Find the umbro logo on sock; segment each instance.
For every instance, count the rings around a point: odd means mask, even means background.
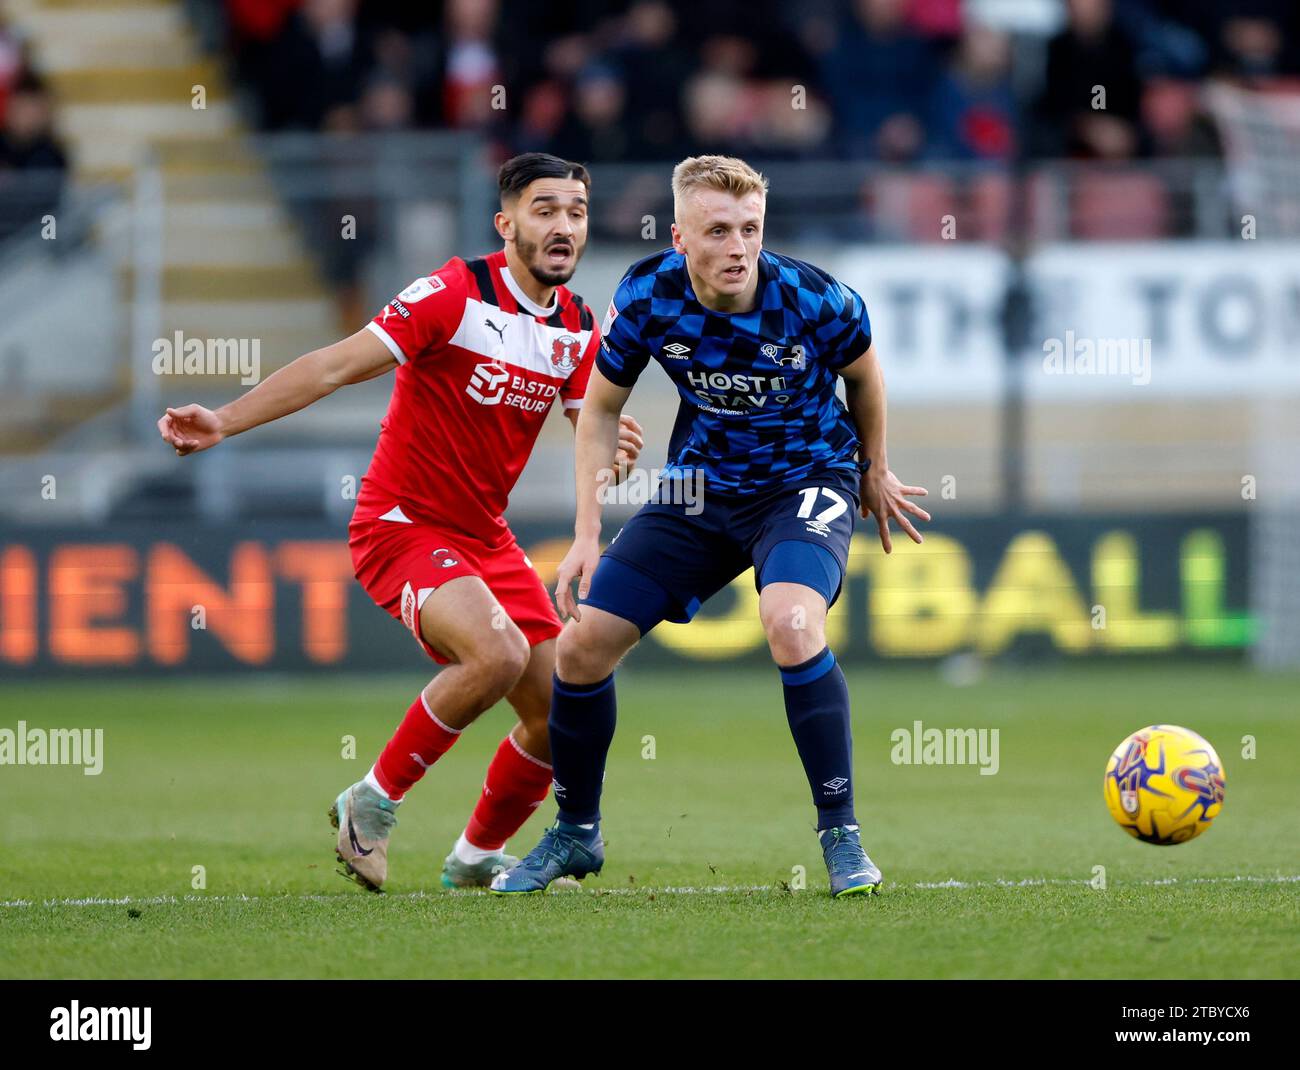
[[[846,777],[836,777],[824,782],[823,786],[828,789],[831,794],[839,794],[844,792],[849,781]]]

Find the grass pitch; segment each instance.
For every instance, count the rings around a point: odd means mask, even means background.
[[[1300,815],[1294,791],[1300,760],[1299,680],[1222,664],[1110,665],[996,672],[971,686],[951,687],[933,667],[852,669],[858,811],[866,847],[886,876],[879,898],[830,900],[806,785],[784,720],[779,679],[772,668],[620,672],[620,724],[605,783],[606,870],[578,891],[508,900],[438,887],[440,863],[474,804],[485,765],[512,717],[505,705],[484,716],[403,803],[390,857],[390,895],[372,896],[337,877],[326,810],[339,790],[362,775],[420,684],[418,676],[0,684],[0,727],[103,727],[104,771],[94,778],[73,767],[0,767],[0,977],[1298,977],[1300,969]],[[1101,776],[1110,750],[1133,729],[1164,720],[1193,728],[1214,742],[1227,769],[1226,808],[1204,837],[1171,849],[1134,842],[1113,824],[1102,803]],[[927,727],[999,728],[999,772],[988,777],[973,766],[895,766],[889,733],[918,719]],[[510,846],[527,851],[555,811],[550,799]],[[1241,757],[1245,735],[1255,737],[1256,758]],[[1101,865],[1107,889],[1090,886]]]

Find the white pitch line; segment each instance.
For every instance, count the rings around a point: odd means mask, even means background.
[[[46,899],[39,902],[22,899],[0,901],[0,908],[49,907],[135,906],[211,902],[270,902],[291,900],[297,902],[335,902],[349,898],[349,893],[330,895],[317,893],[287,894],[266,896],[193,894],[144,897],[97,897]],[[592,888],[586,889],[590,894],[609,895],[717,895],[781,890],[779,884],[739,885]],[[892,886],[921,890],[960,890],[982,888],[1022,888],[1048,886],[1086,886],[1092,882],[1083,878],[1026,878],[1017,880],[963,881],[953,879],[939,882],[927,881]],[[1112,887],[1151,887],[1177,885],[1238,883],[1283,884],[1300,883],[1300,875],[1257,876],[1238,875],[1229,877],[1167,878],[1138,881],[1112,881]],[[478,889],[458,889],[431,893],[423,891],[389,893],[375,899],[402,900],[441,899],[450,896],[481,895]],[[553,894],[572,894],[566,891]]]

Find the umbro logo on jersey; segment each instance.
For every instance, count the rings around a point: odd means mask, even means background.
[[[505,393],[506,384],[510,377],[510,373],[500,365],[494,362],[487,362],[476,365],[465,391],[471,398],[483,405],[495,405],[500,404]]]
[[[662,352],[666,355],[674,359],[685,359],[692,349],[688,346],[676,342],[662,347]]]
[[[806,526],[808,531],[820,535],[827,538],[831,529],[825,522],[818,520],[808,520]]]

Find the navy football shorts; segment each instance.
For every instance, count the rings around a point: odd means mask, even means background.
[[[662,620],[687,623],[702,604],[753,565],[757,590],[773,582],[798,582],[820,592],[830,606],[838,599],[846,569],[848,550],[859,505],[857,470],[826,469],[799,482],[753,494],[727,494],[706,489],[696,503],[704,508],[692,515],[687,504],[671,504],[662,483],[656,500],[644,505],[622,528],[601,557],[587,597],[580,602],[630,620],[643,636]]]

